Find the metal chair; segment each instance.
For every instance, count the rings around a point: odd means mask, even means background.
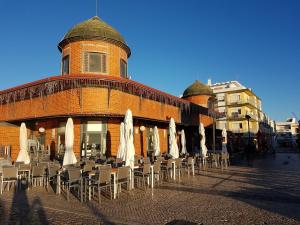
[[[14,167],[4,167],[2,168],[1,185],[1,195],[3,192],[4,188],[4,184],[7,183],[8,189],[9,191],[11,183],[12,184],[14,184],[15,188],[18,189],[18,168]]]
[[[83,186],[81,170],[77,168],[69,168],[67,172],[68,177],[66,182],[67,190],[67,199],[69,202],[69,196],[71,189],[77,189],[78,193],[78,197],[80,191],[80,200],[82,203],[83,199]]]
[[[128,166],[124,167],[119,167],[117,173],[117,188],[118,186],[117,191],[118,196],[119,198],[119,194],[121,191],[122,185],[125,184],[126,184],[127,190],[129,190],[130,182],[130,167]]]
[[[60,165],[55,164],[49,165],[48,170],[47,176],[47,180],[46,187],[48,192],[48,188],[50,184],[50,182],[56,183],[57,182],[57,178],[58,170],[60,169]]]
[[[32,187],[34,183],[36,185],[38,179],[40,186],[42,183],[43,187],[45,184],[45,180],[46,176],[45,171],[45,167],[42,165],[38,165],[40,166],[34,166],[32,167],[31,180],[31,185]]]
[[[163,163],[161,166],[161,171],[165,179],[166,177],[168,181],[170,177],[170,173],[172,172],[172,165],[173,159],[168,159],[167,164],[164,165]]]
[[[101,189],[106,188],[106,190],[109,186],[110,195],[110,199],[112,199],[112,195],[111,178],[111,173],[112,169],[109,167],[103,167],[99,169],[98,177],[97,175],[96,178],[97,179],[92,179],[90,180],[91,184],[89,186],[88,183],[90,182],[86,182],[86,190],[90,190],[89,189],[91,186],[93,189],[93,195],[91,196],[94,196],[94,189],[97,188],[98,194],[98,202],[100,205],[101,201]],[[84,195],[87,196],[87,194]]]
[[[154,162],[153,170],[154,176],[154,181],[158,180],[157,181],[157,182],[159,185],[161,181],[162,184],[161,169],[161,162],[159,161],[155,161],[157,162]]]
[[[145,181],[145,179],[150,179],[150,168],[151,164],[149,163],[145,163],[143,166],[142,170],[138,171],[140,170],[134,172],[134,177],[137,178],[138,181],[142,180],[143,186],[145,188],[146,188]]]

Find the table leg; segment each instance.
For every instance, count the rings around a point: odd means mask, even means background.
[[[57,181],[56,192],[57,194],[61,194],[61,172],[58,172],[57,177]]]
[[[89,188],[88,193],[89,191],[88,196],[90,198],[88,198],[90,202],[91,198],[91,175],[89,175],[89,179],[88,184],[89,182]]]
[[[154,171],[153,166],[150,167],[151,171],[151,188],[155,187],[154,186]]]
[[[194,163],[194,159],[192,159],[192,175],[195,176],[195,170]]]
[[[173,179],[176,180],[176,165],[174,161],[173,166]]]
[[[116,173],[114,173],[113,176],[113,199],[116,199],[117,197],[117,184]]]

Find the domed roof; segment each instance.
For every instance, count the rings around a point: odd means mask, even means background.
[[[103,21],[99,18],[99,17],[95,16],[90,19],[80,23],[76,25],[71,29],[67,32],[63,39],[58,45],[58,46],[60,50],[67,44],[71,42],[87,40],[103,40],[108,42],[113,43],[123,48],[127,53],[128,57],[130,56],[131,52],[124,39],[118,31]]]
[[[187,97],[191,96],[202,95],[214,96],[212,89],[207,85],[201,83],[201,82],[197,80],[185,90],[183,94],[183,97]]]

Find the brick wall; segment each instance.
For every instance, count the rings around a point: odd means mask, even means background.
[[[83,69],[83,52],[87,51],[88,52],[99,52],[107,54],[107,75],[116,76],[120,76],[120,60],[122,59],[127,62],[127,54],[125,50],[121,48],[116,45],[103,41],[99,40],[93,41],[81,41],[73,42],[65,46],[62,52],[62,57],[69,54],[70,58],[70,74],[77,74],[84,73],[82,67]]]

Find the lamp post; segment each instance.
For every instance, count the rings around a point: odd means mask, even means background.
[[[248,146],[250,143],[250,119],[251,119],[250,115],[246,114],[248,115],[245,116],[248,122]]]

